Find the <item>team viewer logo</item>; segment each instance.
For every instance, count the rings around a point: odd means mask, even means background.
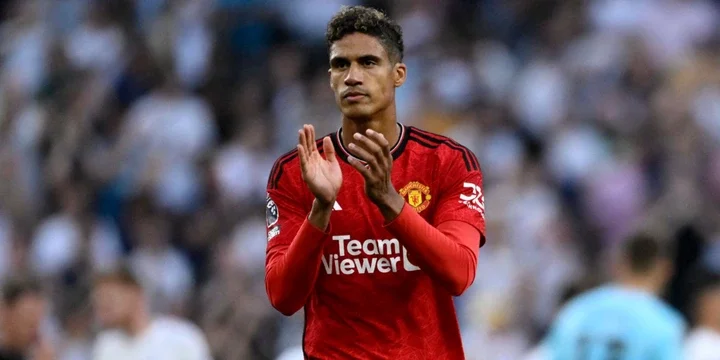
[[[350,235],[332,235],[332,240],[338,242],[339,248],[337,253],[327,254],[322,254],[322,265],[327,275],[341,275],[387,273],[396,273],[402,269],[409,272],[421,270],[419,267],[410,262],[406,249],[395,238],[389,239],[367,239],[363,241],[352,239]]]
[[[429,187],[417,181],[409,182],[405,187],[401,188],[399,192],[401,196],[406,199],[407,203],[414,208],[417,212],[421,212],[429,206],[429,202],[431,198],[430,191]]]

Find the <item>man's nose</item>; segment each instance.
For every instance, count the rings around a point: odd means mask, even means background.
[[[346,86],[356,86],[362,84],[362,78],[363,76],[362,71],[357,64],[351,64],[347,72],[344,82]]]

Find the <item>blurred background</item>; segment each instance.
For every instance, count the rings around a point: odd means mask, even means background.
[[[286,319],[270,307],[264,290],[265,186],[273,161],[296,144],[296,130],[304,123],[314,123],[320,135],[337,130],[341,121],[329,87],[324,32],[327,21],[342,5],[365,4],[385,10],[403,26],[409,79],[397,93],[399,121],[453,137],[476,153],[484,170],[489,242],[481,250],[476,282],[457,302],[469,359],[519,359],[543,336],[561,301],[575,292],[606,280],[611,268],[606,254],[629,233],[639,229],[659,230],[679,246],[676,275],[667,292],[669,302],[688,315],[688,280],[697,267],[720,271],[720,35],[717,0],[432,0],[358,1],[346,0],[3,0],[0,7],[0,276],[26,272],[41,276],[54,301],[48,325],[62,360],[88,360],[95,327],[87,296],[91,274],[125,260],[134,265],[151,295],[153,311],[190,318],[206,332],[217,359],[275,359],[301,345],[302,313]]]

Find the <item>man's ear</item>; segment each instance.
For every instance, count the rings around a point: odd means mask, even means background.
[[[396,88],[402,86],[406,80],[407,78],[407,68],[405,64],[401,62],[399,62],[394,65],[393,73],[394,77],[394,85]]]

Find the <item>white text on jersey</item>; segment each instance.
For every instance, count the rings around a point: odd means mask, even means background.
[[[398,272],[399,269],[398,264],[402,262],[402,268],[406,271],[416,271],[420,268],[408,261],[407,250],[403,247],[401,247],[397,239],[368,239],[364,241],[353,239],[348,235],[339,235],[331,237],[334,241],[338,241],[339,249],[337,254],[322,255],[322,261],[325,272],[329,275],[371,274],[376,272],[383,273]]]

